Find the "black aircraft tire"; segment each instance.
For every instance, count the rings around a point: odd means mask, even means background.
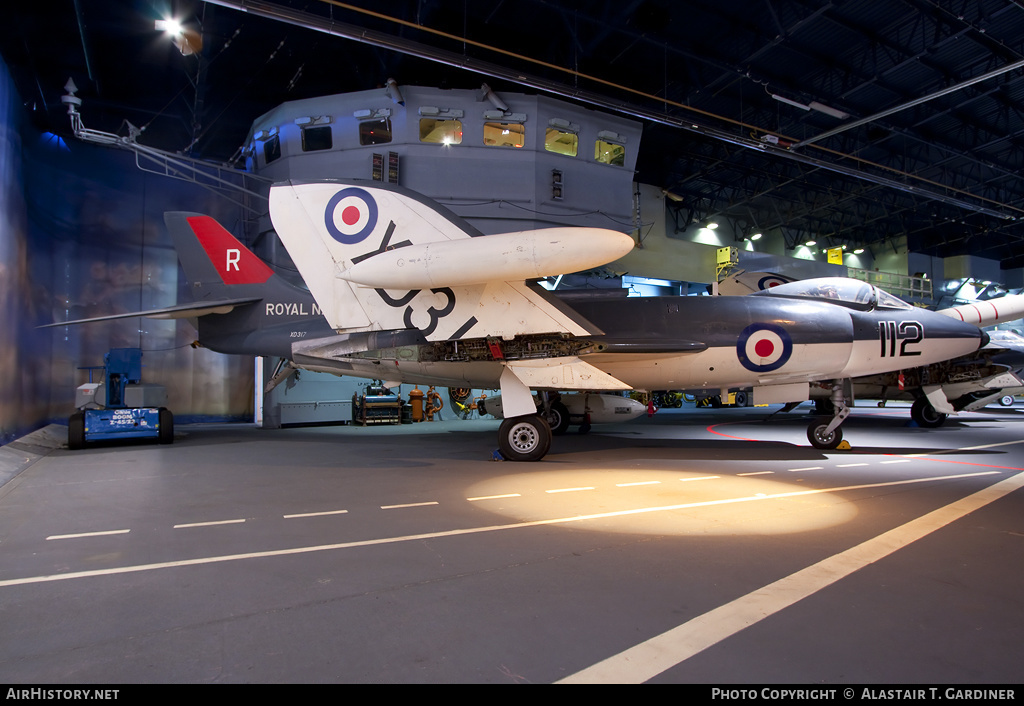
[[[568,410],[563,403],[557,401],[550,404],[549,410],[547,414],[543,415],[549,426],[553,435],[558,436],[563,435],[568,429],[570,425],[570,418]]]
[[[84,414],[81,412],[77,412],[69,417],[68,434],[68,448],[71,450],[79,450],[85,447]]]
[[[545,456],[550,447],[552,432],[546,420],[539,415],[526,415],[503,420],[499,430],[499,449],[505,460],[530,462],[538,461]]]
[[[843,436],[841,427],[838,427],[829,434],[824,434],[825,430],[832,420],[832,417],[822,417],[811,423],[807,431],[807,437],[812,446],[818,449],[827,450],[836,449],[842,441]]]
[[[158,442],[161,444],[172,444],[174,439],[174,433],[173,414],[168,410],[164,408],[160,408],[159,413],[159,429]]]
[[[1005,395],[1000,398],[999,402],[1001,406],[1008,407],[1013,405],[1014,401],[1014,397],[1011,395]]]
[[[922,397],[914,401],[911,410],[911,416],[913,420],[919,426],[925,428],[936,428],[944,424],[947,418],[946,414],[937,412],[927,399]]]

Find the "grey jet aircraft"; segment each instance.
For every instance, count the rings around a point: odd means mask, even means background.
[[[752,389],[754,404],[807,401],[811,382],[831,385],[834,413],[811,422],[806,435],[814,448],[835,449],[842,440],[841,424],[848,415],[842,380],[934,363],[974,352],[988,341],[978,326],[918,308],[865,283],[838,277],[788,283],[748,296],[627,298],[577,292],[561,296],[537,286],[535,279],[596,266],[623,256],[633,241],[622,233],[590,228],[556,228],[488,236],[436,203],[402,187],[351,180],[280,183],[271,188],[270,219],[310,291],[287,282],[214,220],[201,214],[177,212],[164,216],[196,301],[190,304],[100,319],[140,316],[196,319],[200,344],[221,353],[280,356],[290,367],[394,382],[501,390],[505,418],[499,429],[499,449],[506,460],[538,461],[552,444],[547,391],[615,391],[701,388]]]

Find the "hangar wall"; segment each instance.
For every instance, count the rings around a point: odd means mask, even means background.
[[[133,318],[110,322],[41,329],[37,326],[57,321],[142,310],[176,303],[185,282],[163,222],[164,210],[194,210],[210,213],[229,226],[240,223],[239,209],[195,186],[138,171],[131,154],[77,142],[68,144],[30,124],[5,67],[0,72],[0,162],[0,322],[6,334],[0,338],[0,444],[8,442],[51,421],[63,421],[74,410],[74,388],[88,379],[84,366],[103,366],[103,355],[112,347],[142,347],[144,381],[167,386],[170,407],[178,419],[252,419],[252,359],[191,348],[196,333],[187,321],[161,321]]]
[[[20,126],[21,104],[4,64],[0,63],[0,325],[3,331],[0,344],[0,443],[6,443],[25,431],[32,430],[45,415],[45,401],[49,393],[45,367],[38,364],[41,357],[45,356],[48,337],[33,331],[34,314],[39,310],[40,297],[33,289],[30,276],[24,193],[21,184],[22,158]]]

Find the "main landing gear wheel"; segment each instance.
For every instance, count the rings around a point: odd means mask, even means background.
[[[1000,398],[999,402],[1001,406],[1008,407],[1013,405],[1014,401],[1014,397],[1011,395],[1005,395]]]
[[[550,404],[548,412],[545,414],[541,411],[550,428],[553,435],[559,436],[565,433],[570,425],[570,418],[568,410],[563,403],[557,401]]]
[[[832,417],[823,417],[812,422],[807,431],[807,437],[809,441],[815,448],[825,450],[832,450],[837,448],[842,441],[843,436],[841,427],[836,427],[831,433],[826,433],[826,429],[832,421]]]
[[[537,461],[544,457],[550,448],[552,433],[551,429],[546,420],[539,415],[526,415],[503,420],[499,430],[499,450],[505,459],[511,461]]]
[[[947,419],[947,415],[936,411],[927,398],[921,397],[914,401],[911,410],[911,417],[920,427],[927,428],[936,428],[942,425]]]

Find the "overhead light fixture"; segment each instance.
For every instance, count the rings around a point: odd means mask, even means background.
[[[852,252],[856,255],[859,255],[865,252],[864,248],[857,248]]]
[[[705,227],[710,230],[713,230],[718,228],[718,224],[715,222],[708,222]]]
[[[777,94],[771,94],[772,98],[778,101],[806,111],[811,110],[810,106],[806,105],[790,99],[784,97]]]
[[[750,240],[753,241],[759,240],[762,236],[762,233],[755,233],[750,236]]]
[[[163,31],[173,37],[183,35],[184,30],[180,22],[172,18],[173,19],[159,19],[155,21],[155,29]]]
[[[816,245],[816,240],[809,240],[804,243],[808,247],[812,247]]]
[[[200,53],[202,49],[202,37],[198,31],[186,28],[178,20],[171,18],[155,20],[155,29],[162,31],[169,37],[183,56]]]
[[[823,104],[817,101],[813,101],[807,106],[811,109],[831,116],[841,120],[850,117],[848,113],[842,111]]]
[[[823,113],[838,119],[845,119],[849,117],[848,113],[842,111],[817,101],[812,101],[808,104],[804,104],[777,94],[771,94],[772,98],[778,101],[797,108],[807,111],[812,110]]]

